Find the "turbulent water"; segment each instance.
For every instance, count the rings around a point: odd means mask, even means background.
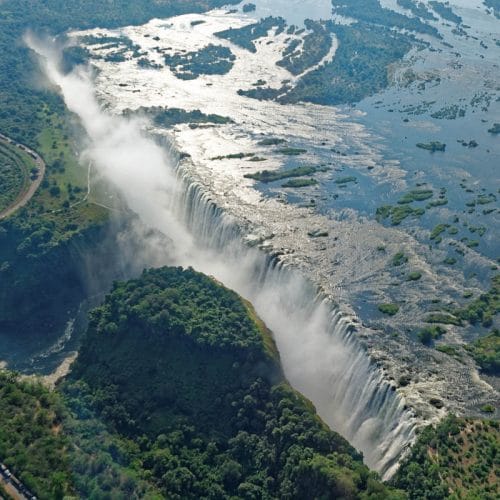
[[[289,9],[289,3],[261,0],[255,12],[245,14],[220,10],[176,17],[112,31],[98,29],[72,34],[77,44],[89,36],[126,36],[158,69],[141,68],[126,47],[124,61],[106,60],[117,48],[86,39],[98,72],[92,76],[83,70],[65,76],[57,69],[55,49],[30,42],[45,59],[44,70],[51,83],[58,85],[69,109],[79,116],[88,136],[84,157],[91,160],[96,172],[95,184],[103,177],[147,227],[165,236],[158,238],[137,225],[137,237],[145,243],[141,252],[131,251],[125,241],[119,252],[147,265],[172,264],[189,265],[214,276],[252,301],[274,333],[288,380],[314,402],[320,415],[364,453],[366,462],[389,478],[419,425],[442,417],[448,410],[473,414],[481,404],[498,402],[498,392],[478,378],[470,358],[459,360],[415,343],[413,325],[419,325],[433,298],[452,304],[468,290],[483,291],[497,252],[493,229],[499,213],[462,215],[464,196],[456,178],[463,176],[479,194],[495,176],[494,164],[499,155],[485,123],[493,121],[498,108],[491,82],[495,80],[495,37],[492,16],[478,9],[480,1],[469,7],[457,1],[459,13],[472,27],[467,38],[453,34],[450,25],[435,21],[449,46],[411,54],[395,72],[396,85],[351,109],[305,104],[284,105],[250,99],[237,93],[260,80],[277,89],[285,79],[294,84],[297,78],[277,64],[290,35],[273,30],[257,40],[255,54],[213,35],[219,30],[245,26],[270,12],[300,26],[310,1]],[[449,205],[401,228],[383,226],[373,219],[378,202],[392,202],[417,182],[436,190],[444,184],[449,191]],[[327,164],[331,170],[316,174],[319,184],[298,192],[275,185],[257,186],[243,174],[297,165],[297,159],[282,156],[258,141],[268,136],[283,138],[292,146],[306,148],[298,164]],[[471,226],[480,223],[489,229],[476,250],[457,242],[465,256],[461,272],[442,265],[448,251],[446,235],[442,247],[430,247],[427,235],[434,224],[458,214]],[[202,49],[210,44],[226,46],[236,56],[231,71],[223,75],[202,75],[193,79],[181,79],[163,64],[165,55]],[[192,126],[183,122],[168,130],[152,126],[146,118],[123,119],[121,113],[155,106],[196,110],[231,118],[227,124]],[[467,109],[468,123],[431,119],[429,114],[440,110],[451,85],[459,105]],[[391,265],[388,257],[402,250],[423,276],[417,286]],[[414,149],[415,142],[444,138],[453,155],[440,158]],[[468,89],[458,59],[477,60],[477,50],[484,52],[484,61],[474,65],[476,88]],[[393,318],[380,317],[376,303],[399,301],[402,313]],[[480,147],[473,153],[454,143],[461,133],[469,140],[480,129]],[[219,156],[238,153],[254,154],[267,160],[262,164],[245,159],[213,160]],[[315,9],[306,14],[316,20],[329,16],[329,2],[314,2]],[[447,341],[462,342],[468,331],[452,328],[446,334]],[[355,175],[357,182],[338,189],[336,178]],[[333,36],[331,49],[322,62],[334,59],[338,43]],[[408,68],[416,72],[415,82],[407,84]],[[444,409],[430,404],[431,399],[444,401]],[[394,0],[381,3],[400,12]],[[480,36],[491,49],[477,47]],[[412,381],[395,389],[402,377]]]

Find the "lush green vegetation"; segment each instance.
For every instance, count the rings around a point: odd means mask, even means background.
[[[0,225],[0,332],[8,334],[55,334],[66,321],[67,312],[77,306],[86,292],[86,285],[79,267],[84,268],[82,253],[103,236],[102,225],[107,217],[107,211],[91,203],[83,202],[87,186],[87,168],[79,165],[75,154],[72,136],[78,129],[67,114],[60,97],[38,85],[39,78],[34,78],[37,65],[34,57],[22,42],[22,37],[27,30],[46,33],[60,33],[70,28],[112,28],[129,24],[143,23],[152,18],[202,10],[228,3],[221,0],[167,0],[162,2],[117,0],[104,4],[98,0],[80,1],[48,0],[34,4],[29,0],[5,0],[0,3],[0,99],[2,106],[0,113],[0,132],[37,150],[47,163],[46,176],[35,196],[28,205]],[[87,54],[66,54],[69,67],[81,61]]]
[[[498,329],[494,329],[490,334],[478,339],[465,347],[478,364],[482,371],[489,374],[500,375],[500,332]]]
[[[450,21],[457,24],[462,24],[462,18],[454,13],[452,9],[449,6],[435,0],[430,0],[429,4],[435,12],[439,14],[443,19]]]
[[[390,65],[401,59],[410,49],[413,43],[410,37],[402,35],[385,27],[367,21],[348,25],[338,25],[331,23],[327,23],[328,29],[338,38],[339,46],[333,59],[301,77],[294,88],[280,98],[284,102],[308,101],[320,104],[336,104],[356,102],[385,88],[389,82],[388,72]],[[266,98],[265,93],[260,96],[258,90],[248,92],[250,96]],[[271,98],[276,97],[271,94]]]
[[[441,241],[441,234],[446,231],[446,229],[450,226],[447,224],[439,224],[435,226],[431,232],[429,237],[431,240],[435,240],[437,242]]]
[[[462,326],[462,321],[454,315],[450,313],[446,312],[434,312],[427,315],[424,322],[435,324],[435,323],[455,325],[456,326]]]
[[[307,152],[307,150],[302,148],[287,147],[283,147],[283,148],[276,149],[276,152],[287,156],[297,156]]]
[[[489,7],[492,8],[495,16],[500,19],[500,0],[484,0],[484,4]]]
[[[454,120],[458,117],[464,117],[466,113],[465,109],[460,107],[457,105],[448,105],[430,114],[431,117],[437,119],[441,119]]]
[[[343,185],[350,183],[357,183],[357,181],[356,177],[352,176],[344,176],[346,177],[341,177],[334,180],[335,184],[342,185]]]
[[[412,0],[397,0],[397,4],[402,7],[411,11],[414,15],[423,19],[432,20],[436,19],[434,15],[430,12],[422,2],[415,2]]]
[[[375,215],[377,221],[381,222],[389,218],[392,225],[398,225],[409,217],[421,217],[428,210],[437,207],[443,206],[448,204],[446,197],[446,189],[441,187],[438,197],[428,202],[424,208],[421,206],[413,206],[410,204],[427,200],[434,196],[433,190],[429,189],[413,189],[403,194],[396,205],[383,205],[377,208]],[[450,226],[446,224],[441,224],[437,227],[440,232],[431,238],[437,242],[442,241],[439,236],[442,231],[438,228],[444,228],[443,230]]]
[[[463,307],[454,311],[455,316],[472,324],[481,324],[485,327],[491,326],[494,316],[500,312],[500,275],[496,275],[492,279],[491,287],[487,292],[482,294],[475,300]]]
[[[416,145],[418,148],[427,150],[433,152],[440,151],[444,152],[446,148],[446,144],[442,143],[438,141],[432,141],[428,143],[417,143]]]
[[[461,358],[461,354],[459,349],[455,346],[446,344],[435,345],[435,349],[440,352],[447,354],[447,355],[455,357],[459,359]]]
[[[417,332],[417,338],[422,344],[426,345],[430,345],[434,340],[439,339],[442,335],[446,333],[446,329],[438,325],[434,325],[432,326],[428,326],[421,329]]]
[[[218,37],[229,40],[233,43],[254,53],[257,51],[254,41],[267,35],[267,34],[272,28],[276,28],[276,34],[283,32],[286,25],[285,21],[281,18],[268,17],[261,20],[257,23],[248,25],[242,28],[232,28],[216,33]]]
[[[421,44],[413,36],[396,31],[394,27],[440,36],[436,29],[422,22],[417,18],[412,19],[381,7],[377,0],[357,0],[346,5],[342,2],[333,2],[337,12],[359,21],[349,25],[336,24],[332,22],[320,23],[308,22],[309,32],[305,35],[303,44],[296,38],[291,39],[279,64],[288,68],[293,74],[299,74],[318,63],[331,47],[331,33],[337,37],[339,45],[334,58],[302,76],[293,88],[286,83],[280,90],[261,86],[247,90],[239,90],[240,94],[260,99],[278,99],[282,102],[308,101],[323,104],[336,104],[356,102],[385,88],[389,82],[389,71],[392,64],[402,59],[412,46]],[[277,27],[279,33],[285,28],[283,20],[268,18],[259,23],[239,29],[231,29],[218,34],[237,44],[255,52],[254,40],[265,35],[271,27]],[[286,31],[290,34],[300,35],[293,26]]]
[[[98,235],[103,235],[108,211],[84,199],[87,194],[87,169],[79,164],[72,147],[70,132],[74,127],[69,118],[57,115],[44,106],[37,116],[43,120],[44,128],[38,136],[38,151],[43,157],[46,163],[45,177],[29,204],[17,211],[14,215],[0,223],[0,331],[8,335],[54,335],[66,324],[68,311],[75,309],[84,297],[86,285],[82,270],[77,266],[84,266],[84,252]]]
[[[229,3],[222,0],[166,0],[161,2],[117,0],[103,4],[100,0],[77,1],[49,0],[33,5],[30,0],[4,0],[0,5],[0,99],[2,106],[0,113],[0,130],[7,135],[36,149],[38,145],[36,139],[44,127],[44,119],[36,115],[43,105],[49,105],[52,110],[62,114],[63,106],[60,98],[36,85],[33,76],[35,66],[34,61],[21,39],[27,29],[44,32],[60,33],[70,28],[93,28],[97,26],[104,28],[112,28],[132,24],[142,24],[155,17],[165,17],[176,14],[199,11]]]
[[[289,169],[285,169],[274,171],[263,170],[252,174],[245,174],[244,177],[259,181],[259,182],[268,183],[280,180],[291,178],[307,176],[311,175],[317,172],[322,172],[326,170],[326,167],[304,166],[296,167]]]
[[[0,139],[0,212],[10,206],[28,187],[31,178],[36,178],[38,171],[34,161],[24,152],[7,142]]]
[[[264,146],[279,145],[284,143],[287,141],[284,139],[278,138],[274,138],[270,137],[272,138],[266,138],[261,140],[256,144]]]
[[[229,48],[210,44],[195,52],[179,53],[172,55],[168,54],[164,56],[165,63],[178,78],[186,80],[196,79],[201,75],[223,75],[228,73],[232,67],[236,58]]]
[[[396,253],[393,257],[391,261],[392,265],[396,267],[404,264],[408,262],[408,257],[404,254],[405,253],[401,251]]]
[[[466,419],[449,416],[434,428],[430,426],[423,430],[408,456],[403,462],[393,483],[408,492],[410,500],[433,499],[437,500],[460,498],[490,500],[499,498],[498,479],[500,449],[500,438],[499,425],[497,421]]]
[[[403,195],[398,202],[398,204],[407,204],[418,201],[423,201],[433,197],[433,190],[423,189],[416,189],[408,192]]]
[[[155,124],[162,127],[171,127],[178,124],[187,123],[191,125],[198,124],[215,124],[217,125],[231,123],[232,120],[230,118],[215,114],[206,114],[197,109],[196,110],[188,111],[178,108],[154,107],[144,108],[142,107],[137,110],[138,113],[144,113],[149,116],[151,116]]]
[[[299,188],[311,186],[318,184],[318,180],[311,178],[307,179],[292,179],[282,184],[282,187],[287,188]]]
[[[420,280],[422,276],[422,272],[418,271],[411,271],[407,276],[407,281],[416,281]]]
[[[447,199],[444,197],[440,197],[439,199],[430,201],[430,202],[426,204],[426,209],[430,209],[436,207],[443,206],[448,204],[448,199]]]
[[[251,159],[255,157],[255,153],[245,153],[239,152],[241,153],[233,153],[226,155],[222,155],[214,157],[211,158],[212,161],[216,160],[233,159],[242,159],[247,158]]]
[[[439,38],[440,36],[437,30],[433,27],[421,21],[418,17],[412,18],[406,16],[398,13],[390,9],[383,8],[378,0],[352,0],[347,4],[342,0],[333,0],[332,3],[336,13],[360,20],[368,23],[372,23],[393,28],[397,28],[432,35]]]
[[[292,39],[284,53],[283,59],[277,62],[277,65],[284,67],[294,75],[299,75],[311,67],[319,64],[324,57],[328,54],[332,44],[331,32],[321,23],[315,21],[305,20],[306,28],[310,31],[303,37],[303,42],[301,47],[296,38]]]
[[[27,487],[43,499],[61,499],[65,493],[70,493],[70,469],[66,451],[67,439],[61,431],[64,409],[59,397],[49,391],[36,381],[21,380],[14,374],[0,371],[0,455],[2,463],[6,464]]]
[[[164,268],[145,272],[140,279],[116,284],[104,303],[91,314],[88,331],[72,373],[58,388],[57,392],[50,392],[35,382],[21,382],[9,373],[0,373],[0,456],[41,499],[60,499],[66,495],[84,498],[170,498],[174,499],[303,498],[404,499],[403,494],[382,484],[362,463],[360,454],[318,418],[312,404],[291,388],[284,379],[271,335],[249,304],[213,280],[190,269]]]
[[[378,310],[381,312],[390,316],[393,316],[398,313],[399,309],[399,307],[397,304],[389,303],[378,304]]]
[[[243,5],[242,10],[245,13],[252,12],[256,10],[256,5],[252,3],[248,3]]]
[[[415,208],[407,204],[402,205],[384,205],[376,209],[376,214],[375,214],[377,222],[381,222],[390,217],[391,225],[395,226],[401,224],[406,218],[411,217],[421,217],[425,213],[425,209],[419,207]]]

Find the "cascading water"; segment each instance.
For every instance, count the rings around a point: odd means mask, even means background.
[[[209,194],[189,176],[188,170],[167,155],[164,148],[142,133],[140,122],[106,114],[97,103],[89,75],[84,73],[64,75],[58,69],[54,48],[29,39],[28,44],[41,56],[44,71],[51,83],[58,86],[69,109],[78,115],[90,141],[85,153],[101,175],[111,183],[145,225],[166,235],[172,243],[158,250],[157,240],[148,247],[150,239],[143,238],[142,243],[149,257],[154,254],[154,265],[162,263],[190,266],[213,276],[251,301],[259,314],[274,333],[286,375],[291,383],[315,404],[319,414],[333,428],[342,434],[364,454],[366,463],[387,478],[394,472],[404,449],[413,438],[416,421],[411,411],[407,410],[402,399],[393,389],[370,359],[355,333],[353,324],[298,271],[282,264],[278,259],[244,243],[245,231],[210,200]]]
[[[297,271],[281,264],[279,260],[243,243],[244,234],[237,224],[212,202],[209,196],[180,166],[179,176],[184,186],[180,198],[176,200],[176,212],[196,239],[199,251],[208,256],[204,270],[214,275],[224,283],[252,301],[257,311],[274,333],[286,375],[292,385],[313,401],[321,417],[334,429],[343,435],[364,454],[365,462],[388,478],[394,473],[402,453],[414,437],[415,419],[393,387],[385,380],[357,338],[354,324]]]

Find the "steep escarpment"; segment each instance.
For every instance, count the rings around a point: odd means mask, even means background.
[[[61,334],[67,321],[73,316],[80,303],[93,294],[107,290],[113,279],[122,276],[122,262],[114,257],[118,235],[126,229],[127,223],[123,221],[97,221],[90,223],[84,228],[66,232],[62,238],[57,238],[58,226],[53,227],[47,222],[30,225],[25,218],[20,217],[7,220],[0,227],[0,334],[5,338],[29,338],[47,342]],[[90,257],[95,257],[90,266],[88,264]]]

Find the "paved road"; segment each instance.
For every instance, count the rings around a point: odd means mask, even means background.
[[[42,158],[36,152],[24,145],[16,142],[0,133],[0,141],[6,142],[17,147],[31,156],[34,160],[39,172],[38,176],[34,181],[30,181],[30,184],[27,190],[21,192],[14,202],[8,207],[0,212],[0,220],[9,216],[28,202],[35,193],[42,181],[45,174],[46,165]]]

